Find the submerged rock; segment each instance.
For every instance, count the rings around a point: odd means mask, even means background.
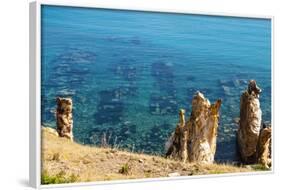
[[[241,95],[240,102],[240,119],[238,131],[238,140],[239,150],[241,158],[244,163],[254,163],[256,160],[256,149],[258,142],[261,126],[262,112],[260,107],[259,94],[261,93],[261,89],[257,86],[256,81],[250,80],[248,85],[248,89]]]
[[[65,53],[61,54],[57,57],[53,60],[61,63],[74,64],[89,64],[94,62],[96,58],[96,54],[94,52],[81,50],[76,49],[76,50],[69,51]]]
[[[108,69],[111,71],[116,75],[122,77],[124,80],[129,81],[136,81],[137,77],[138,71],[136,64],[136,60],[132,59],[123,59],[118,62],[118,63],[111,65],[112,66]]]
[[[174,68],[172,64],[167,62],[162,61],[158,61],[154,63],[153,62],[151,69],[151,74],[155,80],[157,85],[162,92],[166,92],[170,91],[170,92],[175,90],[175,82],[174,77],[175,79],[174,72]]]
[[[191,75],[187,76],[186,75],[186,80],[189,81],[195,81],[196,79],[196,77]]]
[[[123,98],[123,92],[118,89],[110,89],[108,90],[104,90],[99,92],[100,101],[99,102],[97,106],[97,111],[94,115],[96,125],[97,124],[107,124],[105,123],[117,124],[121,121],[123,114],[124,107],[124,103],[121,99]]]
[[[234,118],[233,120],[235,124],[239,124],[240,120],[240,118],[238,117]]]
[[[57,108],[56,112],[57,126],[57,130],[60,137],[65,137],[71,139],[69,140],[73,140],[73,134],[72,130],[73,128],[72,109],[72,99],[70,98],[62,98],[58,97],[57,100]]]
[[[138,150],[141,150],[146,153],[153,154],[161,154],[165,151],[165,147],[163,146],[167,140],[167,139],[171,133],[172,129],[173,131],[173,126],[167,123],[162,123],[164,124],[155,124],[152,128],[152,129],[142,135],[142,139],[144,139],[138,143],[140,144],[136,144]]]
[[[218,82],[220,86],[225,86],[234,87],[234,84],[232,80],[227,80],[219,79]]]
[[[226,96],[231,96],[232,94],[230,88],[231,87],[225,86],[223,85],[222,87],[223,91]]]
[[[176,97],[167,95],[168,96],[158,95],[152,94],[149,101],[149,112],[154,115],[171,115],[175,113],[178,108],[178,103],[176,99]]]
[[[141,40],[137,37],[135,37],[129,41],[134,45],[140,45],[141,44]]]

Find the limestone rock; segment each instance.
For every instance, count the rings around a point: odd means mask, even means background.
[[[263,165],[267,168],[269,168],[271,165],[271,155],[270,151],[271,147],[271,127],[264,127],[260,132],[257,148],[257,162]]]
[[[185,126],[185,110],[183,109],[182,108],[179,112],[179,122],[176,127],[175,131],[171,136],[168,142],[167,149],[166,157],[174,158],[175,159],[179,159],[183,161],[184,163],[187,159],[187,129]]]
[[[219,120],[219,111],[222,103],[220,99],[215,102],[214,104],[210,104],[209,99],[205,98],[203,94],[198,91],[193,98],[192,103],[192,110],[190,118],[186,124],[187,131],[188,135],[188,140],[187,144],[188,150],[188,157],[190,162],[208,163],[212,163],[214,161],[214,157],[216,150],[216,146],[217,132]]]
[[[62,98],[58,97],[57,100],[57,109],[56,113],[57,125],[57,131],[60,137],[65,137],[71,140],[72,142],[73,138],[73,134],[72,130],[73,128],[72,109],[73,103],[72,105],[72,100],[69,98]]]
[[[193,98],[192,105],[192,110],[190,118],[187,122],[185,122],[184,115],[184,110],[180,110],[179,115],[179,122],[175,130],[170,139],[170,145],[166,155],[173,158],[182,160],[183,162],[187,161],[192,162],[207,163],[211,163],[214,161],[214,157],[216,149],[216,144],[217,132],[219,116],[219,111],[221,104],[221,100],[217,100],[214,104],[210,104],[209,100],[204,97],[205,96],[198,91]]]
[[[248,85],[248,89],[241,95],[240,102],[240,119],[237,137],[238,139],[239,153],[240,151],[241,158],[244,163],[254,163],[256,160],[256,149],[259,137],[260,130],[261,126],[262,112],[260,108],[259,94],[261,93],[261,89],[257,86],[256,81],[250,80]]]

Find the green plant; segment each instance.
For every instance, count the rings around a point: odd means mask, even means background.
[[[41,184],[55,184],[68,183],[72,183],[77,181],[78,180],[78,176],[73,174],[71,174],[71,175],[67,177],[64,171],[62,171],[57,174],[53,176],[50,175],[46,172],[48,171],[43,171],[41,177]]]
[[[270,168],[266,168],[264,165],[260,164],[253,164],[255,165],[251,165],[251,169],[252,168],[257,171],[270,171]]]
[[[209,174],[221,174],[226,173],[224,171],[216,170],[212,170],[214,171],[210,171]]]
[[[131,168],[128,163],[125,163],[121,168],[119,171],[119,173],[127,175],[130,173]]]
[[[150,178],[151,176],[151,171],[144,171],[144,174],[145,178]]]

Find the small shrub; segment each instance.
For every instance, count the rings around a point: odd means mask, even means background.
[[[68,180],[70,184],[71,183],[78,181],[78,175],[72,174],[71,174]],[[67,182],[66,181],[66,183],[67,183]]]
[[[53,176],[51,176],[46,172],[48,171],[43,171],[41,177],[41,184],[54,184],[71,183],[76,182],[78,179],[78,175],[71,174],[69,177],[65,176],[65,172],[63,171],[62,171],[57,174]]]
[[[52,160],[55,161],[60,161],[60,153],[55,153],[53,156]]]
[[[128,163],[127,163],[123,165],[119,171],[119,173],[126,175],[128,175],[129,174],[131,169]]]
[[[144,171],[144,174],[145,178],[150,178],[151,176],[151,170],[146,170],[148,171]]]
[[[226,172],[218,170],[212,170],[208,173],[211,174],[222,174],[226,173]]]
[[[251,165],[251,169],[252,168],[257,171],[270,171],[270,168],[266,168],[264,165],[260,164],[253,164],[255,165]]]
[[[110,176],[105,176],[104,179],[106,181],[112,180],[112,177]]]

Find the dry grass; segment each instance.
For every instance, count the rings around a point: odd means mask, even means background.
[[[178,161],[168,159],[158,156],[154,156],[127,152],[108,148],[92,147],[79,144],[57,136],[51,130],[44,127],[42,131],[42,169],[47,177],[53,177],[59,175],[63,172],[63,179],[70,179],[71,182],[77,181],[78,182],[99,181],[123,179],[129,179],[167,177],[169,173],[177,172],[182,176],[192,175],[213,174],[244,172],[256,171],[250,167],[240,167],[231,165],[221,164],[202,165],[196,164],[184,164]]]

